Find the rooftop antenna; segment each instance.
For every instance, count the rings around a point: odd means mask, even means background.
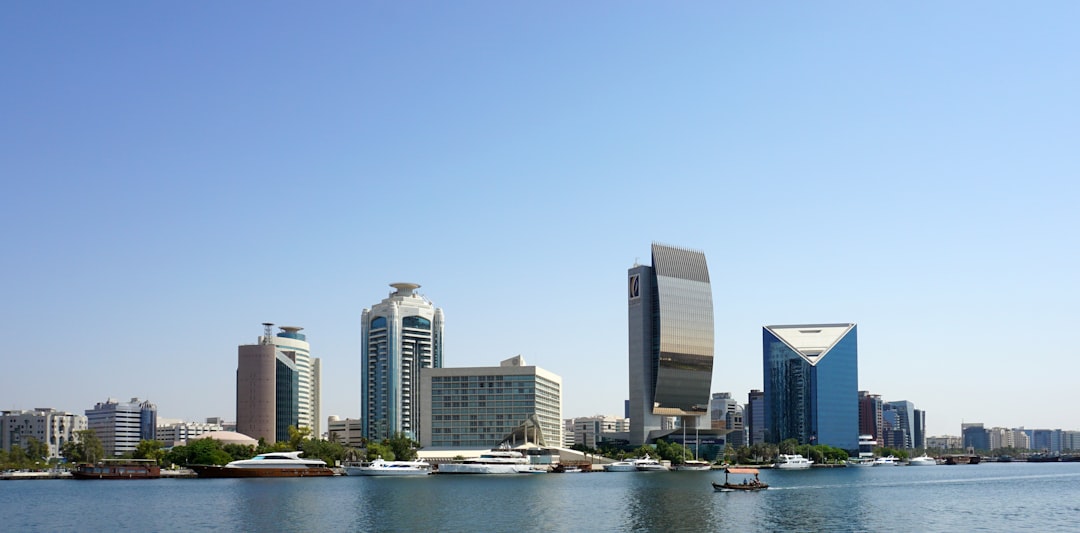
[[[273,333],[273,329],[274,324],[267,322],[262,323],[264,329],[264,333],[261,344],[272,344]]]

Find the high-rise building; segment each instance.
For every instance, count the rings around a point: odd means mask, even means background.
[[[867,391],[858,391],[859,403],[859,435],[871,435],[875,440],[878,447],[884,446],[884,429],[882,400],[880,395],[871,394]]]
[[[914,418],[912,424],[913,443],[912,444],[913,448],[918,449],[925,449],[926,445],[925,425],[926,423],[925,416],[926,414],[924,410],[914,409]]]
[[[528,441],[543,446],[558,447],[563,441],[561,377],[537,366],[530,367],[520,355],[501,362],[498,367],[426,368],[420,370],[421,407],[418,439],[423,447],[450,447],[491,448],[497,446],[516,431],[522,433],[518,444]]]
[[[726,437],[726,444],[737,447],[746,445],[744,422],[744,408],[727,392],[713,393],[710,402],[710,428],[720,430],[727,430]]]
[[[916,411],[912,402],[904,400],[898,401],[883,402],[883,416],[891,412],[896,414],[892,427],[895,437],[893,442],[888,446],[899,449],[909,449],[914,448],[914,431],[915,413]]]
[[[58,411],[51,408],[37,408],[32,410],[13,410],[0,412],[0,449],[10,452],[13,446],[25,447],[31,438],[48,446],[49,459],[59,457],[63,445],[76,438],[76,432],[87,429],[87,416]]]
[[[961,427],[962,447],[966,449],[972,449],[978,451],[989,451],[989,434],[982,423],[962,423]]]
[[[119,402],[111,398],[104,402],[97,403],[94,408],[86,410],[87,428],[94,431],[96,437],[101,441],[106,457],[119,456],[134,452],[140,440],[156,440],[157,413],[155,405],[148,401],[141,401],[137,398],[133,398],[128,402]]]
[[[748,444],[752,445],[765,442],[765,433],[764,394],[762,390],[754,389],[748,393],[748,400],[744,414],[744,423],[747,428],[748,438]]]
[[[301,333],[303,327],[287,326],[280,326],[281,331],[274,336],[271,340],[278,350],[294,361],[297,368],[298,388],[297,408],[298,412],[298,427],[306,427],[310,429],[310,436],[315,437],[321,435],[320,420],[320,359],[311,356],[310,345],[306,339],[306,335]]]
[[[361,407],[365,438],[378,441],[400,432],[416,440],[418,425],[418,409],[422,402],[418,381],[421,368],[441,368],[444,324],[443,311],[415,291],[421,285],[410,283],[392,283],[394,291],[383,301],[362,312],[362,385]]]
[[[700,417],[707,413],[712,376],[714,345],[713,307],[710,281],[705,255],[701,252],[654,243],[651,250],[652,266],[635,265],[628,270],[628,285],[630,444],[636,445],[648,442],[655,438],[651,433],[663,430],[665,417],[682,417],[687,425],[694,422],[684,419]]]
[[[236,391],[236,431],[256,439],[263,439],[268,443],[289,440],[288,426],[300,427],[299,409],[300,401],[300,368],[296,361],[296,349],[282,349],[276,343],[282,338],[273,336],[272,323],[264,323],[264,334],[258,338],[258,344],[239,346]]]
[[[800,444],[824,444],[852,451],[858,450],[859,419],[858,408],[857,330],[855,323],[767,326],[763,327],[763,347],[766,441],[776,443],[795,438]]]

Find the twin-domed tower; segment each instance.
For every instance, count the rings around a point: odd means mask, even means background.
[[[370,440],[380,440],[401,432],[414,439],[418,438],[420,401],[418,396],[420,388],[419,369],[428,367],[441,368],[444,324],[442,311],[421,295],[414,293],[421,286],[413,283],[393,283],[394,292],[378,304],[362,312],[362,376],[363,388],[361,402],[364,437]]]

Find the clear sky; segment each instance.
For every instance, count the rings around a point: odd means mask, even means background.
[[[315,2],[55,2],[7,2],[0,18],[0,177],[3,187],[0,319],[5,338],[0,378],[0,409],[50,407],[79,413],[108,398],[152,400],[163,418],[234,417],[237,345],[256,342],[263,321],[302,326],[323,366],[322,415],[360,416],[360,312],[389,295],[391,282],[414,282],[446,315],[445,366],[492,365],[515,354],[564,378],[564,417],[621,413],[627,390],[626,270],[657,241],[704,251],[710,268],[717,325],[713,391],[730,391],[740,400],[762,384],[761,327],[768,324],[858,322],[860,388],[925,409],[929,434],[959,434],[960,422],[1080,430],[1076,408],[1080,190],[1080,4],[1073,2],[762,3],[746,2]]]

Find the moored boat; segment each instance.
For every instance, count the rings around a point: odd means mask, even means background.
[[[657,460],[652,458],[647,454],[643,457],[633,461],[635,468],[639,471],[668,471],[669,468]]]
[[[519,451],[504,447],[481,454],[478,458],[468,459],[458,462],[448,463],[439,465],[436,472],[440,474],[520,474],[545,473],[546,470],[534,467],[530,463],[529,458]]]
[[[729,467],[725,469],[725,476],[723,484],[712,482],[713,489],[720,492],[751,491],[757,491],[767,489],[769,486],[759,480],[759,471],[754,468]],[[753,480],[747,477],[743,477],[741,481],[733,484],[728,477],[732,474],[740,476],[753,476]]]
[[[936,466],[937,463],[935,459],[924,454],[922,456],[910,459],[908,463],[910,467],[911,466]]]
[[[674,466],[673,469],[677,471],[707,471],[711,470],[711,463],[700,460],[689,460]]]
[[[890,455],[890,456],[876,458],[873,462],[873,466],[877,467],[880,466],[897,466],[900,464],[898,460],[895,456]]]
[[[637,468],[633,461],[618,461],[616,462],[603,465],[603,470],[606,472],[636,472]]]
[[[316,459],[301,459],[302,450],[291,452],[275,452],[257,455],[251,459],[234,461],[224,466],[210,465],[189,465],[200,478],[247,478],[270,477],[313,477],[332,476],[336,474],[324,461]]]
[[[781,454],[778,457],[774,467],[778,469],[791,470],[795,470],[808,469],[813,463],[813,461],[807,459],[799,454]]]
[[[427,475],[432,472],[432,468],[430,464],[424,461],[384,461],[381,457],[369,463],[365,463],[358,465],[349,465],[345,466],[346,475],[353,476],[418,476]]]
[[[144,459],[107,459],[95,464],[85,464],[79,465],[70,473],[74,479],[158,479],[160,475],[160,468],[154,460]]]

